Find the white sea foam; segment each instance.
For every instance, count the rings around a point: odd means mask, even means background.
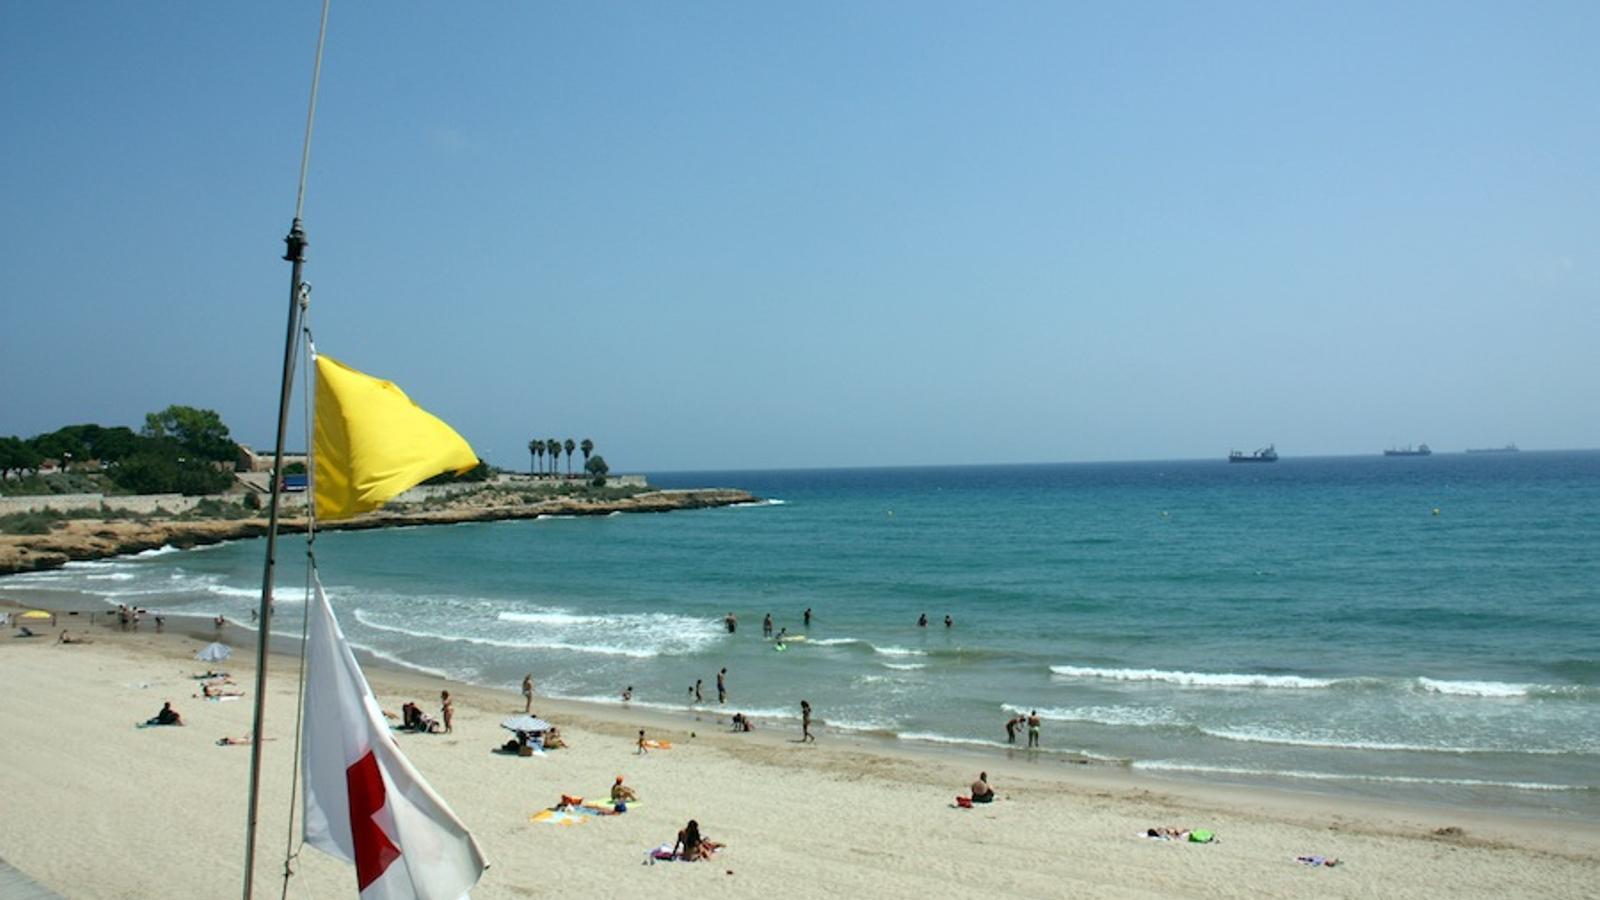
[[[874,652],[885,655],[892,656],[927,656],[926,652],[921,650],[911,649],[894,646],[885,646],[881,647],[873,646]]]
[[[522,650],[551,650],[646,659],[666,654],[692,653],[720,639],[715,621],[657,613],[584,616],[557,610],[534,612],[500,612],[494,620],[465,621],[463,631],[448,633],[416,628],[370,610],[356,609],[353,616],[364,626],[423,639]]]
[[[1179,725],[1183,723],[1173,709],[1165,707],[1125,706],[1097,706],[1066,708],[1042,707],[1026,707],[1010,704],[1002,704],[1002,709],[1008,712],[1025,715],[1035,711],[1044,720],[1076,722],[1122,727],[1153,727]]]
[[[1524,697],[1544,686],[1536,685],[1481,681],[1458,681],[1438,680],[1421,677],[1416,680],[1417,687],[1424,692],[1456,696],[1491,698],[1501,698]]]
[[[758,507],[786,505],[787,501],[769,498],[768,499],[731,504],[729,508],[739,508]]]
[[[1066,677],[1136,682],[1161,682],[1186,686],[1223,688],[1244,687],[1259,687],[1289,689],[1309,689],[1330,687],[1336,683],[1336,679],[1317,678],[1289,675],[1206,673],[1149,669],[1116,669],[1052,665],[1049,669],[1053,674]]]
[[[181,552],[180,548],[170,545],[164,545],[158,548],[147,549],[131,555],[132,558],[151,558]]]
[[[1501,781],[1475,779],[1433,778],[1417,776],[1389,776],[1352,773],[1334,773],[1294,770],[1277,770],[1193,764],[1164,760],[1134,761],[1133,767],[1144,770],[1186,773],[1287,778],[1326,781],[1361,782],[1504,788],[1531,791],[1583,791],[1592,790],[1590,786],[1531,782]]]
[[[92,581],[130,581],[138,577],[134,574],[129,572],[110,572],[103,574],[92,574],[84,576],[85,580]]]
[[[808,638],[807,642],[814,646],[838,646],[867,643],[857,638],[845,637],[833,638],[812,639]]]
[[[919,670],[925,668],[927,664],[921,663],[891,663],[885,662],[880,665],[893,670],[906,671]]]
[[[1272,729],[1222,729],[1200,728],[1201,733],[1224,740],[1326,749],[1347,749],[1367,751],[1420,752],[1454,754],[1561,755],[1572,751],[1549,749],[1467,747],[1389,742],[1331,736],[1297,735]]]

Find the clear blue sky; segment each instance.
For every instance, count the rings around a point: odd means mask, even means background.
[[[615,468],[631,470],[1207,457],[1275,441],[1284,454],[1361,453],[1418,440],[1446,450],[1516,441],[1525,447],[1600,447],[1600,3],[1413,3],[378,3],[334,2],[306,214],[319,348],[401,385],[498,465],[525,466],[530,437],[592,437]],[[319,3],[0,3],[0,238],[4,244],[0,433],[31,434],[82,421],[132,425],[172,402],[218,409],[241,440],[270,444],[288,283],[281,242],[291,216]]]

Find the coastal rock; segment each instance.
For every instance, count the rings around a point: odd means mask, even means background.
[[[164,520],[131,521],[84,519],[60,521],[50,533],[41,535],[0,535],[0,575],[58,568],[69,561],[91,560],[137,553],[166,546],[185,549],[232,540],[265,536],[269,524],[265,517],[242,519]],[[756,502],[760,499],[745,491],[732,489],[652,491],[619,498],[597,499],[577,495],[538,500],[518,492],[491,489],[455,498],[438,508],[381,510],[338,522],[319,522],[318,530],[361,530],[399,526],[458,524],[464,522],[536,518],[543,515],[585,516],[608,515],[614,512],[650,513],[709,508]],[[280,519],[280,533],[303,533],[307,524],[304,518]]]

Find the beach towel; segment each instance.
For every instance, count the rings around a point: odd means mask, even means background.
[[[567,826],[584,824],[593,816],[568,809],[559,810],[555,809],[547,809],[529,816],[530,822]]]
[[[673,748],[670,741],[660,741],[651,739],[644,742],[644,747],[651,749],[669,750]]]

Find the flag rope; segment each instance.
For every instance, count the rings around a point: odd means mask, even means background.
[[[298,675],[296,685],[296,706],[286,843],[281,900],[287,900],[290,880],[295,873],[292,866],[304,845],[303,837],[297,847],[295,821],[299,790],[308,634],[314,583],[317,577],[314,541],[316,534],[314,423],[315,417],[313,370],[316,354],[315,343],[309,321],[309,285],[306,285],[301,322],[306,351],[303,356],[302,389],[303,424],[306,443],[307,506],[306,551],[307,563],[304,600],[302,606],[302,629],[300,639]]]

